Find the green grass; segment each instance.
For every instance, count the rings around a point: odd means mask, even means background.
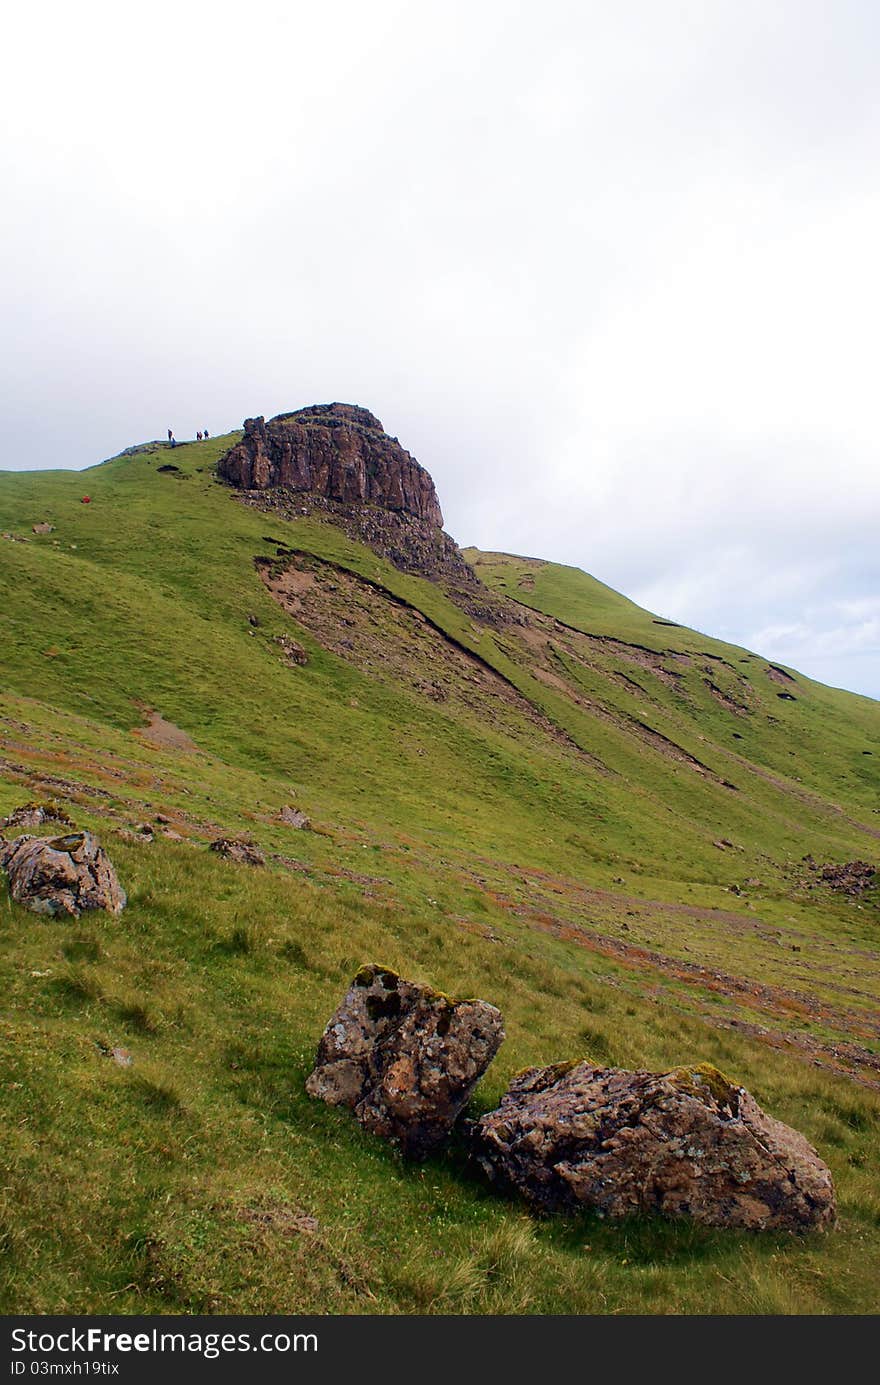
[[[870,1310],[879,1267],[876,1149],[880,1104],[873,1095],[819,1075],[803,1064],[651,1004],[633,1005],[613,964],[578,958],[554,940],[510,932],[500,947],[448,924],[435,929],[413,915],[268,872],[221,864],[182,845],[113,845],[133,898],[122,921],[98,915],[78,924],[47,923],[6,905],[1,926],[9,954],[2,1039],[7,1132],[2,1210],[4,1309],[39,1311],[454,1312],[817,1312]],[[841,1197],[841,1227],[825,1237],[743,1236],[654,1221],[615,1226],[587,1217],[546,1224],[488,1193],[456,1148],[422,1166],[405,1166],[387,1146],[361,1133],[349,1115],[307,1100],[303,1090],[317,1033],[359,960],[375,956],[448,990],[481,994],[503,1005],[509,1038],[479,1093],[481,1107],[495,1103],[507,1078],[522,1065],[587,1050],[602,1060],[661,1068],[698,1054],[735,1072],[773,1112],[803,1127],[831,1164]],[[133,1055],[131,1068],[118,1068],[106,1052],[121,1044]],[[297,1212],[318,1220],[317,1234],[290,1230]],[[246,950],[227,945],[242,925],[254,929]]]
[[[288,521],[244,506],[214,480],[211,467],[230,439],[118,458],[86,473],[0,474],[0,528],[30,542],[0,541],[4,591],[0,728],[0,815],[30,798],[51,798],[107,844],[131,902],[120,919],[40,920],[0,895],[4,1143],[0,1216],[0,1309],[42,1312],[826,1313],[875,1311],[880,1248],[877,1069],[879,980],[877,895],[850,901],[818,885],[801,860],[877,859],[879,705],[805,680],[773,681],[766,660],[655,619],[582,572],[505,555],[468,553],[486,584],[532,610],[531,626],[475,620],[440,586],[403,573],[317,518]],[[488,1192],[456,1144],[423,1167],[408,1166],[343,1113],[310,1101],[302,1089],[322,1027],[355,969],[374,958],[451,993],[480,995],[502,1007],[509,1037],[474,1099],[488,1110],[516,1069],[585,1053],[604,1063],[664,1069],[699,1058],[740,1079],[772,1113],[804,1130],[833,1169],[841,1204],[840,1228],[820,1238],[749,1237],[648,1220],[615,1227],[590,1217],[544,1222]],[[294,619],[270,597],[253,563],[283,550],[305,553],[316,580],[314,607]],[[205,848],[221,832],[252,836],[269,855],[265,870],[232,865]],[[192,738],[193,753],[156,745],[143,735],[148,706]],[[124,832],[160,813],[185,840],[135,844]],[[345,612],[376,649],[368,661],[338,652]],[[288,668],[275,637],[288,634],[309,652],[309,664]],[[316,831],[294,831],[277,817],[289,801],[306,811]],[[57,527],[48,537],[30,532],[44,518]]]

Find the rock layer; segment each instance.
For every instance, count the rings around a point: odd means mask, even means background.
[[[712,1226],[801,1231],[834,1223],[835,1197],[830,1172],[802,1135],[764,1113],[751,1095],[708,1065],[661,1074],[597,1068],[584,1062],[525,1071],[514,1079],[499,1108],[483,1117],[474,1128],[476,1157],[492,1180],[523,1195],[534,1206],[545,1211],[571,1211],[585,1207],[614,1218],[645,1211],[684,1216]]]
[[[309,1093],[331,1104],[349,1106],[365,1129],[393,1140],[411,1157],[424,1157],[445,1138],[505,1036],[499,1010],[482,1000],[455,1001],[427,987],[405,980],[389,969],[373,965],[360,970],[320,1040],[315,1067],[306,1084]]]
[[[336,403],[306,408],[265,421],[262,417],[245,420],[243,438],[220,459],[217,469],[219,477],[242,490],[260,490],[282,487],[323,496],[330,500],[350,504],[367,503],[406,514],[442,529],[442,515],[431,475],[394,439],[386,434],[377,418],[364,408]]]
[[[0,842],[0,865],[6,870],[12,897],[35,912],[53,915],[67,914],[76,917],[86,909],[104,909],[117,914],[125,908],[126,898],[109,858],[95,837],[90,832],[77,832],[55,838],[18,837],[10,843]]]

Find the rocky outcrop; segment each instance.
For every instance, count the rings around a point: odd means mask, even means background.
[[[327,1027],[319,1044],[315,1067],[306,1084],[309,1093],[333,1105],[349,1106],[365,1129],[394,1140],[410,1157],[424,1157],[445,1138],[504,1038],[502,1018],[497,1009],[483,1000],[454,1000],[425,986],[405,980],[389,969],[373,965],[362,968]]]
[[[210,843],[210,849],[222,856],[237,863],[252,866],[265,866],[265,857],[262,851],[255,843],[245,840],[229,838],[219,838]]]
[[[864,860],[856,860],[847,862],[818,864],[811,855],[803,857],[803,864],[817,877],[819,882],[837,892],[858,899],[874,887],[878,880],[878,871],[876,866]],[[813,883],[807,879],[808,888],[813,889]]]
[[[315,494],[345,504],[369,504],[408,515],[442,529],[442,515],[431,476],[396,440],[385,433],[379,420],[364,408],[338,403],[309,407],[265,421],[262,417],[245,420],[243,438],[218,461],[218,476],[242,490],[263,490],[279,487]]]
[[[78,916],[87,909],[104,909],[117,914],[125,908],[126,898],[109,858],[95,837],[90,832],[76,832],[56,838],[19,837],[10,843],[0,842],[0,864],[6,871],[12,897],[37,913]]]
[[[644,1211],[689,1217],[710,1226],[801,1231],[834,1223],[835,1197],[830,1172],[802,1135],[764,1113],[750,1094],[707,1065],[659,1074],[599,1068],[583,1062],[525,1071],[514,1079],[499,1108],[483,1117],[474,1127],[476,1157],[493,1182],[518,1192],[540,1211],[568,1211],[589,1208],[613,1219]]]
[[[51,804],[39,803],[27,803],[14,810],[7,816],[0,820],[0,830],[12,828],[35,828],[53,822],[68,826],[72,825],[71,820],[65,812]]]

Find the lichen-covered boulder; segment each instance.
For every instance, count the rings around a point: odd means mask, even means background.
[[[126,906],[126,897],[107,854],[90,832],[76,832],[61,837],[41,838],[26,835],[0,845],[0,864],[7,874],[12,897],[37,913],[78,916],[87,909],[104,909],[117,914]]]
[[[306,1084],[309,1093],[331,1104],[349,1106],[365,1129],[394,1140],[409,1157],[424,1157],[445,1138],[504,1039],[501,1013],[484,1000],[454,1000],[430,988],[403,979],[391,970],[372,964],[361,969],[326,1028],[319,1045],[315,1067]]]
[[[601,1068],[582,1062],[528,1070],[515,1077],[499,1108],[481,1118],[474,1128],[474,1153],[491,1180],[521,1194],[537,1209],[550,1212],[589,1208],[613,1219],[645,1211],[688,1217],[711,1226],[799,1231],[830,1226],[835,1219],[835,1195],[830,1171],[801,1134],[764,1113],[752,1096],[707,1065],[656,1073]]]

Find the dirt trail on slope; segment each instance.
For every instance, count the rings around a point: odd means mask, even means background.
[[[136,728],[134,733],[138,738],[163,749],[186,753],[198,753],[198,747],[188,734],[173,723],[167,720],[156,709],[142,708],[148,724],[142,728]]]

